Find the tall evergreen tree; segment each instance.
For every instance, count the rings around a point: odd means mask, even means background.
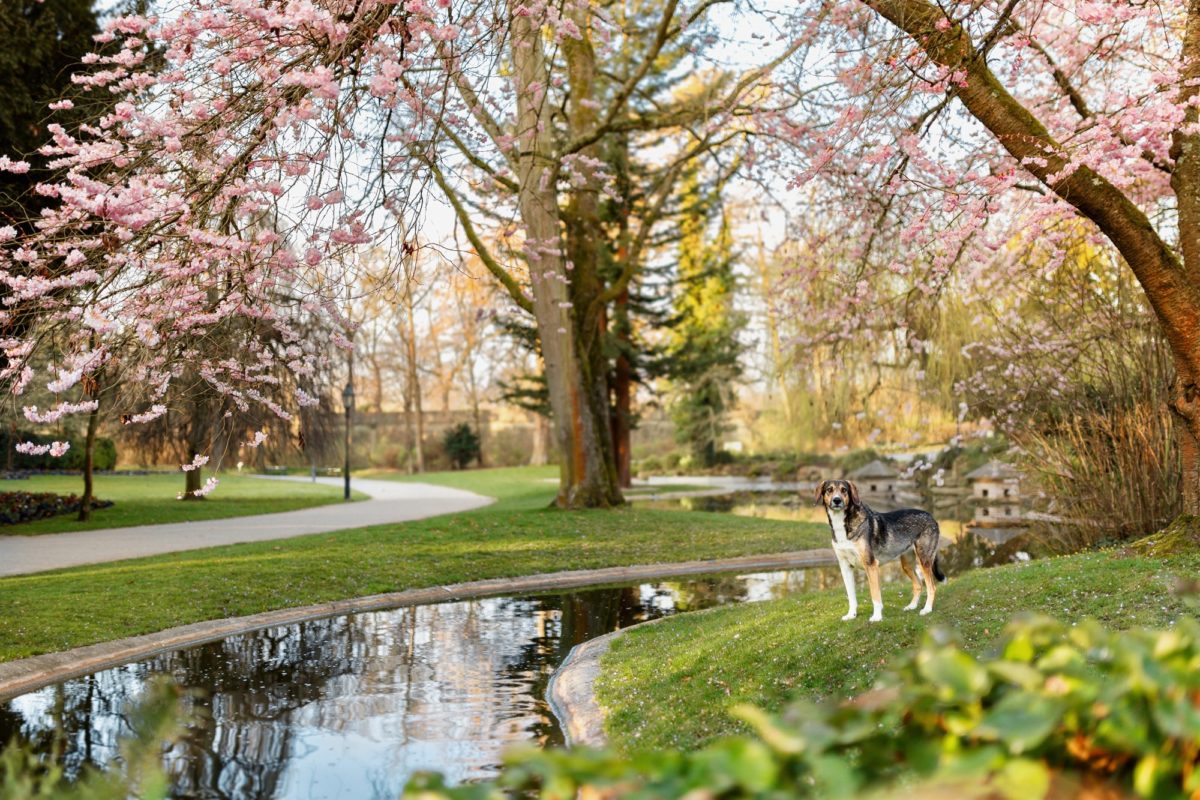
[[[677,269],[678,286],[669,349],[669,369],[674,397],[671,409],[678,443],[687,444],[697,464],[708,467],[715,463],[719,437],[726,428],[725,419],[735,402],[733,383],[742,375],[739,361],[743,348],[736,335],[744,320],[734,307],[736,285],[731,230],[728,217],[720,201],[720,184],[706,189],[694,169],[684,176],[681,188],[683,215],[681,219]],[[717,236],[709,240],[714,224]]]
[[[47,201],[31,190],[36,183],[47,179],[46,160],[36,152],[49,139],[45,124],[49,117],[48,103],[68,98],[76,108],[55,115],[55,121],[61,124],[95,117],[113,102],[111,94],[97,92],[85,93],[71,81],[71,76],[78,68],[84,55],[98,47],[92,37],[101,30],[93,0],[5,0],[0,6],[0,155],[30,162],[31,170],[23,175],[0,171],[0,225],[27,226]]]

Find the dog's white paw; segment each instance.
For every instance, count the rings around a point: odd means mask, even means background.
[[[852,611],[844,615],[841,619],[843,621],[847,621],[852,620],[856,618],[856,612]]]
[[[924,616],[929,614],[934,610],[930,607],[925,607],[920,611],[920,615]]]
[[[869,619],[870,622],[877,622],[882,621],[882,614],[873,614]]]
[[[910,611],[916,609],[919,604],[915,601],[903,607],[903,611]]]

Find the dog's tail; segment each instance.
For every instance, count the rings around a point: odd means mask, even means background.
[[[945,575],[941,570],[939,564],[939,560],[936,555],[933,564],[933,574],[936,580],[940,583],[945,583],[947,579]]]

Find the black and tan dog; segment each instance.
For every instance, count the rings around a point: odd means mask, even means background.
[[[849,610],[842,620],[854,619],[857,613],[857,599],[853,568],[863,568],[867,575],[873,607],[872,622],[882,620],[882,600],[879,569],[880,565],[899,558],[903,570],[914,586],[912,600],[905,610],[915,609],[920,601],[923,581],[927,593],[926,602],[920,613],[924,615],[932,612],[936,591],[936,582],[946,581],[938,565],[937,553],[940,535],[938,524],[930,513],[916,509],[876,512],[861,502],[856,485],[846,480],[826,480],[816,487],[816,496],[825,508],[833,534],[833,545],[848,596]]]

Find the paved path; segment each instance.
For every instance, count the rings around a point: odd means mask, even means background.
[[[0,536],[0,577],[230,544],[277,539],[411,520],[469,510],[492,503],[493,499],[465,491],[421,483],[406,483],[381,480],[353,479],[352,488],[370,496],[369,500],[265,515],[32,536]],[[342,478],[318,478],[319,483],[341,486]],[[309,478],[263,477],[270,480],[310,481]]]

